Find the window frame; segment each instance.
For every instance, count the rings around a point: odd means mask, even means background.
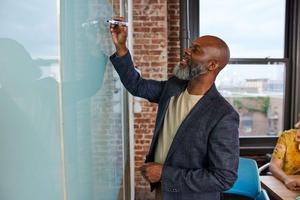
[[[300,2],[296,0],[286,0],[285,14],[284,41],[284,58],[231,58],[228,64],[269,64],[284,63],[286,72],[285,79],[284,105],[283,128],[284,130],[292,128],[297,119],[298,113],[300,113],[300,13],[296,12],[300,9]],[[180,23],[180,35],[181,57],[184,53],[184,49],[188,47],[192,41],[200,35],[199,18],[200,20],[200,1],[188,0],[180,0],[180,11],[181,16]],[[240,155],[264,155],[272,152],[277,140],[278,136],[240,136]]]

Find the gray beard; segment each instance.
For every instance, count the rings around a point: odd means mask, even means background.
[[[173,71],[173,73],[178,79],[185,80],[191,80],[195,78],[200,75],[205,74],[209,71],[205,68],[205,67],[201,65],[197,65],[191,62],[189,63],[188,63],[187,67],[183,68],[180,68],[180,64],[176,65]]]

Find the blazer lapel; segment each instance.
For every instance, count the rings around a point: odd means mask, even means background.
[[[167,162],[168,158],[174,153],[179,144],[183,141],[183,137],[185,136],[185,132],[184,130],[192,123],[194,118],[198,118],[204,116],[205,112],[212,106],[213,101],[213,97],[216,95],[217,91],[215,87],[215,85],[213,85],[209,91],[200,99],[182,122],[177,131],[174,138],[169,150],[167,157],[165,162]]]
[[[184,82],[180,80],[179,81],[183,82],[175,88],[173,88],[173,90],[161,100],[160,107],[161,107],[158,111],[156,125],[153,135],[153,137],[150,148],[149,153],[150,156],[154,156],[154,150],[156,149],[157,141],[159,137],[160,130],[164,120],[166,112],[168,109],[169,104],[172,97],[177,95],[184,91],[185,90],[187,86],[187,82],[185,80]],[[150,160],[154,159],[154,157],[151,159]],[[148,158],[147,159],[148,161]]]

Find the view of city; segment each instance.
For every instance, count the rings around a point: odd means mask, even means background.
[[[284,65],[273,65],[275,66],[265,65],[256,66],[248,65],[228,65],[219,76],[218,80],[216,81],[218,89],[227,100],[233,105],[240,115],[240,135],[243,136],[276,135],[282,130],[283,120],[284,90],[284,80],[281,78],[284,77]],[[254,69],[259,68],[261,69]]]

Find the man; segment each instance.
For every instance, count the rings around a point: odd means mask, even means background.
[[[152,190],[156,188],[156,199],[173,200],[211,200],[220,199],[220,192],[231,188],[237,177],[237,171],[239,156],[239,146],[238,131],[239,117],[237,113],[232,107],[217,91],[214,82],[218,74],[228,63],[230,55],[229,50],[225,42],[215,36],[206,36],[200,37],[193,41],[192,47],[185,50],[185,55],[180,63],[174,70],[175,76],[166,81],[144,80],[135,69],[129,52],[126,46],[127,32],[127,27],[111,25],[112,39],[116,48],[116,53],[110,58],[124,85],[132,95],[145,98],[152,102],[158,103],[158,109],[155,128],[149,152],[146,158],[146,164],[141,167],[142,175],[150,182]],[[120,21],[124,18],[115,18],[114,20]]]

